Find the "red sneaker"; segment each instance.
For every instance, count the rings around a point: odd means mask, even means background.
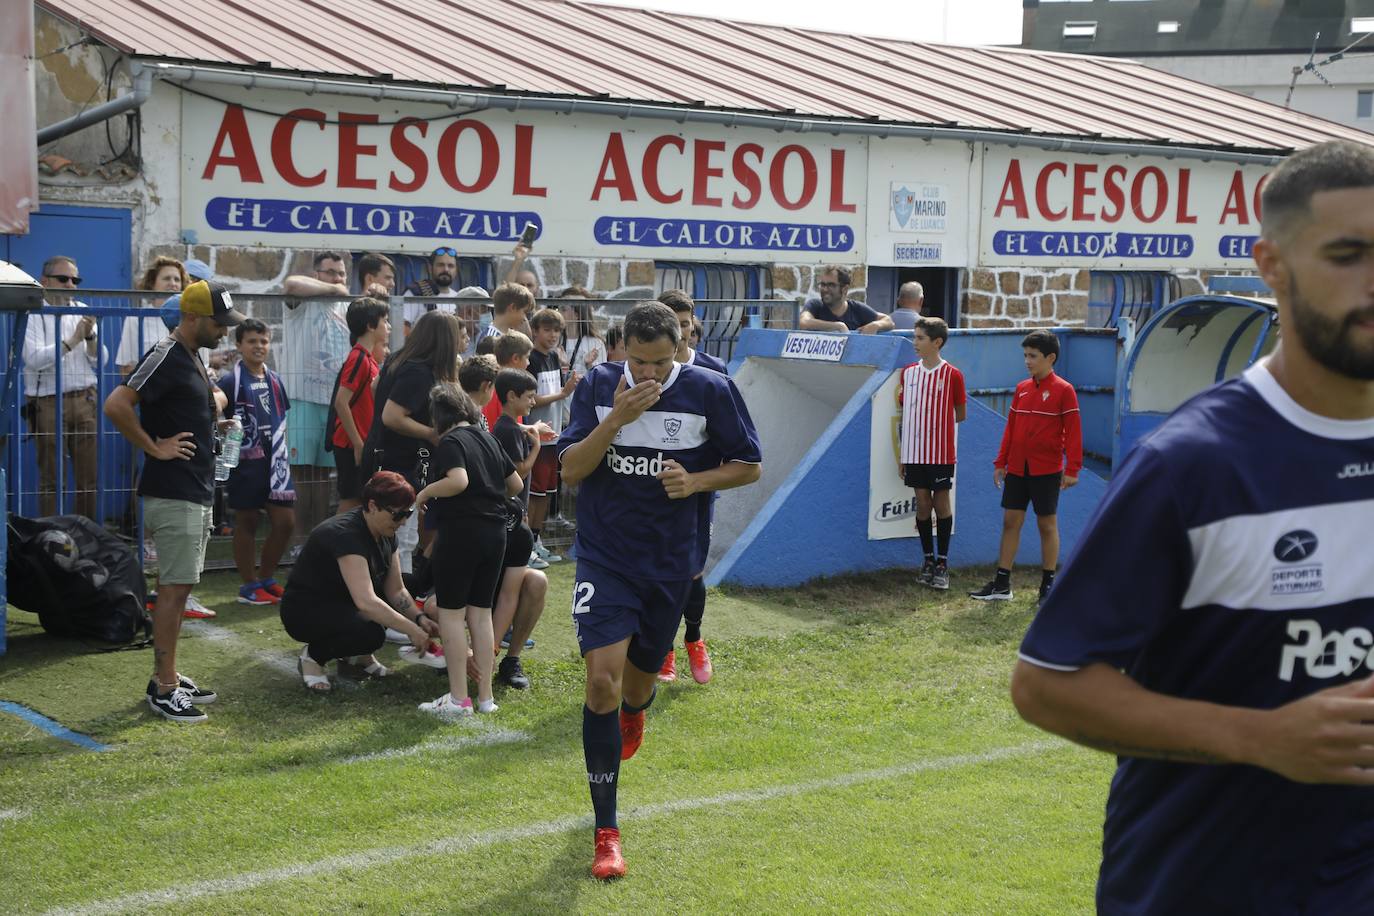
[[[627,760],[634,756],[642,743],[645,725],[645,712],[627,713],[622,708],[620,712],[620,726],[622,741],[621,760]]]
[[[261,581],[261,587],[268,592],[279,599],[284,596],[284,587],[278,583],[273,579],[269,579]]]
[[[666,682],[674,682],[677,678],[675,667],[675,652],[670,649],[657,676],[659,681]]]
[[[183,616],[190,619],[212,619],[217,616],[216,612],[212,609],[204,605],[193,595],[188,595]]]
[[[622,877],[626,874],[627,868],[621,851],[619,830],[615,828],[596,828],[595,833],[595,846],[594,861],[591,871],[593,877],[599,880],[605,880]]]
[[[714,671],[704,639],[693,642],[686,642],[685,647],[688,655],[693,678],[698,684],[705,684],[709,682]]]

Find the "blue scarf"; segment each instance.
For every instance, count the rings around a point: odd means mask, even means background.
[[[286,412],[283,408],[284,401],[279,377],[271,370],[265,368],[272,400],[270,437],[271,445],[269,487],[269,500],[276,502],[295,502],[296,496],[290,471]],[[243,408],[242,416],[251,418],[254,409],[249,383],[249,376],[242,360],[238,360],[234,369],[235,412],[240,413],[239,408]]]

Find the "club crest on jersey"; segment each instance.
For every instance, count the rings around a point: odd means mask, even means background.
[[[1309,562],[1318,549],[1319,543],[1317,536],[1309,530],[1297,529],[1283,534],[1273,546],[1273,555],[1282,565],[1271,568],[1271,595],[1301,595],[1317,593],[1324,590],[1323,569],[1321,562]]]
[[[1047,401],[1049,396],[1049,391],[1047,390],[1041,393],[1042,402]]]
[[[664,418],[663,424],[666,433],[669,438],[675,438],[682,427],[682,419],[675,417]]]

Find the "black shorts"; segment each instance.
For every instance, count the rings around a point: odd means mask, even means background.
[[[433,577],[435,598],[440,608],[459,609],[469,606],[487,609],[493,606],[498,580],[502,571],[506,545],[506,531],[504,522],[465,518],[446,522],[440,526],[429,566]]]
[[[903,467],[905,484],[915,489],[934,491],[947,491],[952,489],[955,468],[954,464],[905,464]]]
[[[1005,479],[1001,504],[1004,509],[1019,511],[1025,511],[1028,505],[1033,505],[1035,514],[1042,517],[1056,515],[1060,493],[1061,473],[1042,475],[1022,476],[1008,473]]]
[[[226,485],[229,508],[233,510],[260,510],[269,504],[287,506],[293,506],[294,500],[270,500],[271,481],[270,458],[243,459],[232,471]]]
[[[523,522],[507,532],[507,543],[503,567],[497,581],[497,595],[499,595],[508,571],[512,569],[518,569],[522,571],[527,567],[534,544],[533,532]]]
[[[361,498],[362,483],[359,467],[355,458],[353,448],[349,446],[340,446],[336,444],[333,449],[336,466],[337,480],[337,492],[340,500],[350,499],[357,500]]]

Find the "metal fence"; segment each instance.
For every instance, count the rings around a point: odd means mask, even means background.
[[[146,564],[141,505],[135,494],[143,461],[103,414],[102,406],[108,394],[124,380],[143,353],[167,333],[159,312],[166,293],[114,290],[84,290],[74,298],[80,303],[52,304],[28,316],[23,337],[18,337],[19,315],[0,313],[0,374],[14,362],[21,370],[4,406],[0,448],[8,475],[10,512],[28,517],[72,513],[87,515],[137,548]],[[742,327],[796,328],[801,305],[784,300],[713,300],[697,302],[704,333],[699,348],[728,362]],[[282,375],[288,397],[295,401],[310,366],[295,365],[303,352],[306,362],[330,360],[322,345],[292,348],[293,358],[283,364],[283,323],[287,308],[312,301],[271,294],[234,293],[235,307],[267,324],[274,340],[267,364]],[[331,458],[318,465],[292,464],[298,498],[296,528],[288,563],[313,527],[334,513],[338,502]],[[405,305],[454,306],[474,338],[491,315],[482,300],[392,298],[393,352],[402,343]],[[550,510],[544,543],[556,552],[570,544],[575,525],[575,494],[564,488]],[[225,569],[234,566],[228,537],[234,520],[225,508],[222,489],[216,493],[216,533],[207,556],[207,569]],[[72,324],[79,317],[95,317],[95,338],[86,359],[85,344],[55,360],[51,356],[64,350],[58,323]],[[322,412],[293,411],[287,428],[292,445],[318,443],[324,435]],[[595,333],[603,336],[608,327],[621,321],[637,300],[591,300]],[[212,378],[230,370],[236,351],[232,333],[209,357]],[[541,299],[538,306],[558,308],[569,300]]]

